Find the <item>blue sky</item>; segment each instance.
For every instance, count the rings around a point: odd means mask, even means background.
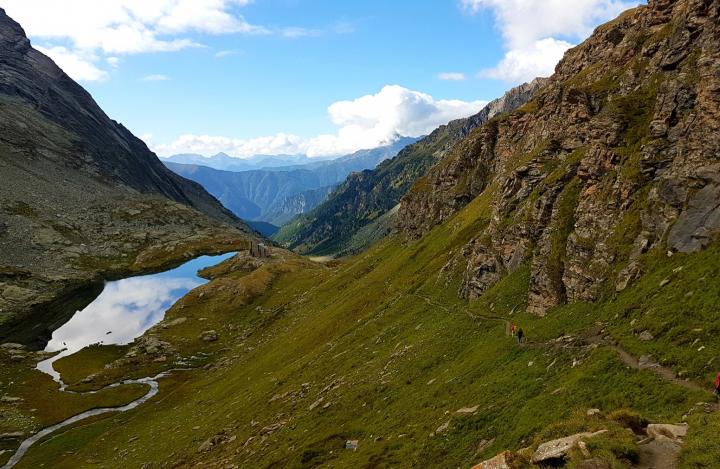
[[[510,87],[532,77],[549,74],[564,50],[585,38],[592,28],[638,2],[619,0],[360,0],[64,0],[0,0],[0,5],[26,28],[33,42],[87,88],[110,116],[124,124],[160,153],[197,152],[208,155],[223,150],[235,156],[280,153],[339,154],[383,143],[395,134],[424,134],[448,120],[474,113],[487,101],[499,96]]]

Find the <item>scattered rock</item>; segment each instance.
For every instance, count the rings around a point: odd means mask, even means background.
[[[482,462],[472,467],[472,469],[510,469],[515,466],[513,466],[513,455],[509,452],[505,451],[490,459]]]
[[[207,440],[198,448],[198,452],[201,453],[210,451],[213,447],[227,442],[231,440],[224,434],[219,434],[212,437]]]
[[[580,451],[584,457],[589,458],[591,457],[591,454],[587,447],[587,444],[583,441],[579,441],[578,443],[578,447]]]
[[[442,433],[448,430],[450,425],[450,421],[447,421],[437,428],[437,429],[435,433]]]
[[[142,353],[149,355],[166,355],[174,351],[173,347],[169,342],[163,341],[154,336],[150,335],[151,336],[141,336],[135,340],[135,344],[126,355],[128,357],[134,357]]]
[[[16,403],[21,402],[24,400],[22,398],[16,397],[7,396],[3,396],[0,400],[1,403]]]
[[[476,450],[476,455],[482,452],[486,449],[493,445],[495,441],[495,438],[488,439],[490,440],[485,439],[481,440]]]
[[[262,428],[260,431],[261,436],[262,435],[267,435],[271,434],[280,429],[284,426],[286,422],[285,421],[281,421],[274,424],[272,424]]]
[[[181,317],[170,321],[161,323],[161,327],[164,329],[168,329],[168,328],[180,325],[186,322],[188,318],[182,317]]]
[[[668,424],[649,424],[646,431],[649,436],[655,438],[663,436],[673,440],[679,440],[685,438],[687,434],[688,428],[687,424],[682,425]]]
[[[309,406],[309,410],[313,410],[319,406],[324,400],[323,396],[322,398],[321,396],[319,399],[314,402]]]
[[[12,432],[4,433],[0,434],[0,441],[5,440],[16,440],[22,438],[24,435],[24,433],[19,431],[17,432]]]
[[[209,331],[203,331],[200,336],[200,339],[204,341],[205,342],[214,342],[218,340],[218,334],[216,331],[212,330],[207,330]]]
[[[659,365],[651,355],[643,355],[639,358],[638,362],[638,366],[641,368],[653,368],[659,366]]]
[[[597,415],[601,413],[600,409],[592,408],[594,409],[589,409],[587,412],[587,416],[593,416]]]
[[[644,341],[651,341],[655,338],[654,337],[650,332],[646,330],[639,334],[639,340]]]
[[[670,279],[665,279],[661,281],[659,285],[661,288],[666,286],[671,282]]]
[[[602,434],[606,432],[606,430],[603,430],[593,433],[588,432],[580,433],[570,436],[554,440],[541,444],[532,456],[532,462],[536,464],[551,460],[564,458],[571,449],[582,439],[589,439]]]
[[[1,348],[5,350],[25,350],[26,347],[24,345],[16,343],[3,343],[0,347]]]
[[[458,414],[473,414],[478,411],[479,406],[476,406],[472,407],[467,407],[459,409],[455,412]]]

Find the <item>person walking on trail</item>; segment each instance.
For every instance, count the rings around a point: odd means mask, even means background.
[[[717,398],[720,399],[720,373],[718,373],[714,383],[715,390],[714,392]]]
[[[513,322],[510,327],[511,336],[514,337],[515,337],[517,329],[517,327]]]
[[[523,343],[524,336],[524,332],[522,328],[518,328],[517,333],[518,343],[521,344]]]

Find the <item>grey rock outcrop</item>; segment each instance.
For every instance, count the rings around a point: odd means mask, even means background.
[[[489,222],[462,252],[466,268],[460,296],[476,299],[506,275],[525,265],[532,271],[527,311],[541,315],[560,303],[595,300],[607,282],[621,292],[643,273],[642,255],[649,251],[694,252],[706,247],[720,235],[720,166],[716,163],[720,148],[720,45],[717,34],[720,1],[680,0],[675,2],[651,1],[598,28],[586,42],[568,51],[556,70],[527,106],[478,127],[452,149],[401,202],[398,226],[411,240],[421,237],[438,224],[446,221],[482,193],[488,196],[492,210]]]

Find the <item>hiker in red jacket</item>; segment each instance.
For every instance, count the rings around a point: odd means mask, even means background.
[[[716,379],[714,383],[715,389],[715,394],[720,400],[720,373],[718,373]]]

